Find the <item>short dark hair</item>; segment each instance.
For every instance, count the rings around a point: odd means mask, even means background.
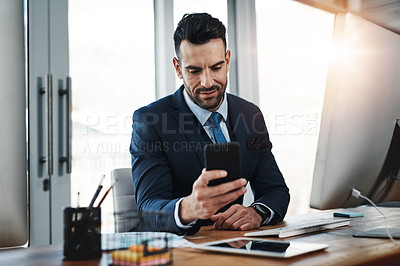
[[[221,38],[223,42],[226,51],[226,29],[222,22],[216,18],[207,13],[193,13],[191,14],[185,14],[182,18],[178,24],[174,34],[174,39],[175,51],[176,55],[180,60],[180,45],[183,40],[187,40],[193,44],[204,44],[208,42],[212,39],[216,39]]]

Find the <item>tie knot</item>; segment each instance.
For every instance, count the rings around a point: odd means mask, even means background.
[[[219,125],[219,123],[220,123],[222,119],[222,115],[221,114],[217,112],[213,112],[210,117],[209,120],[211,124],[215,126]]]

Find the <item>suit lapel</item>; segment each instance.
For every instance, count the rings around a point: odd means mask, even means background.
[[[244,170],[248,167],[245,164],[246,160],[247,146],[247,141],[250,137],[250,133],[251,131],[249,127],[251,126],[251,121],[246,121],[245,115],[241,110],[241,106],[236,103],[235,99],[231,95],[227,94],[228,106],[228,124],[227,122],[229,133],[230,133],[231,141],[235,141],[240,143],[241,149],[241,161],[243,162],[242,169],[242,174],[244,174]]]
[[[196,145],[201,145],[202,149],[195,149],[195,153],[201,164],[204,168],[204,156],[203,152],[205,144],[211,142],[207,134],[195,116],[191,111],[187,105],[184,99],[183,94],[183,85],[172,95],[172,106],[173,110],[172,114],[176,121],[179,126],[179,134],[185,135],[187,141],[192,143]]]

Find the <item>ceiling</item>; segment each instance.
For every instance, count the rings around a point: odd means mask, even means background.
[[[299,2],[321,9],[331,12],[335,13],[340,12],[350,12],[358,15],[374,23],[390,30],[400,35],[400,0],[296,0]]]

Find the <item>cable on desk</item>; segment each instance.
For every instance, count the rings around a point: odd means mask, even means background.
[[[361,192],[354,188],[352,190],[352,196],[353,196],[357,198],[361,197],[363,199],[367,200],[380,214],[384,217],[385,225],[385,229],[386,233],[393,243],[400,247],[400,243],[394,239],[391,233],[389,232],[388,227],[387,218],[376,205],[374,202],[367,197],[361,194]]]

